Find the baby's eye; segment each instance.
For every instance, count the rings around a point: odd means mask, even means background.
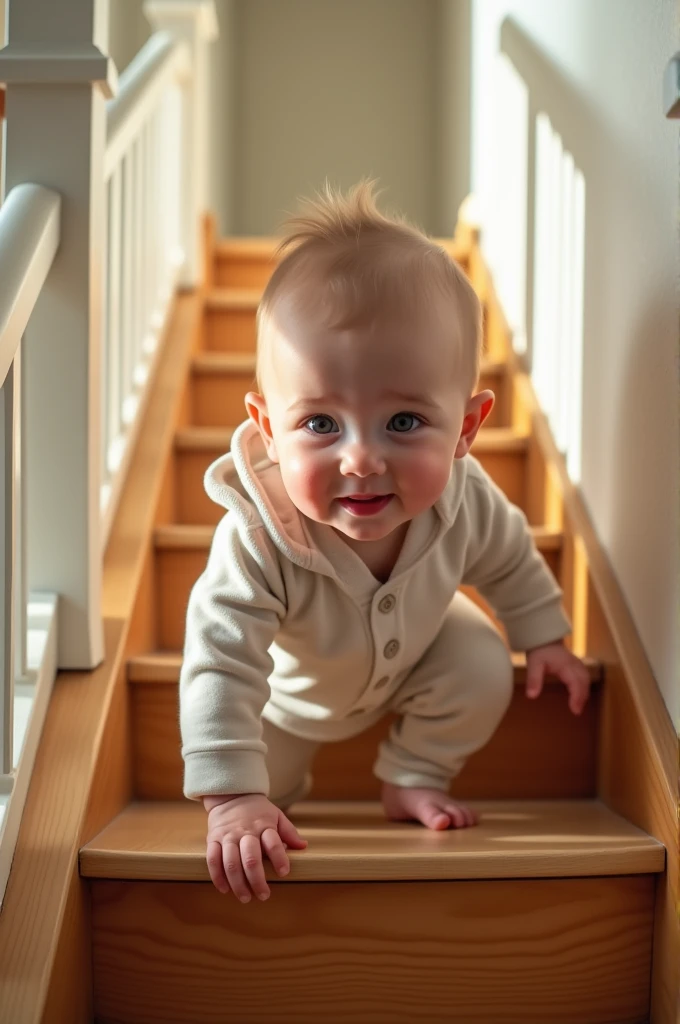
[[[396,432],[412,432],[412,424],[421,422],[420,417],[407,412],[401,412],[393,416],[390,422],[396,426],[394,428]]]
[[[311,417],[305,424],[305,426],[315,423],[320,424],[319,429],[312,429],[312,432],[322,435],[331,433],[335,421],[330,417],[323,414],[322,414]]]

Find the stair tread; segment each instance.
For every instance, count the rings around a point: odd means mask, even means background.
[[[192,374],[208,376],[250,372],[254,373],[256,368],[256,354],[252,352],[237,352],[205,351],[194,355],[192,362]]]
[[[132,683],[144,683],[177,684],[183,657],[182,651],[160,651],[134,656],[128,660],[128,681]],[[514,680],[516,686],[524,686],[526,682],[526,654],[522,652],[510,652],[514,668]],[[592,683],[602,682],[603,668],[601,661],[585,656],[582,660],[588,671]],[[545,683],[549,684],[554,679],[549,673],[545,678]]]
[[[304,851],[288,850],[292,872],[282,881],[265,861],[266,878],[279,882],[364,880],[533,878],[621,875],[663,872],[665,861],[665,847],[596,800],[488,801],[469,801],[480,816],[480,824],[471,828],[436,832],[413,822],[388,822],[378,801],[303,801],[292,806],[287,813],[309,845]],[[209,882],[205,853],[206,814],[200,803],[189,801],[133,802],[80,851],[80,874],[86,877]]]
[[[473,455],[496,453],[500,454],[526,451],[530,437],[512,428],[502,427],[482,427],[474,441],[471,451]],[[189,426],[178,429],[176,433],[176,447],[181,449],[227,451],[235,427],[217,427]]]
[[[190,428],[182,428],[176,431],[174,442],[175,450],[186,451],[211,451],[221,453],[225,453],[229,450],[235,427],[192,427]]]
[[[155,548],[160,549],[209,549],[216,526],[212,524],[166,524],[155,528],[154,535]],[[558,550],[562,547],[563,535],[563,530],[542,526],[529,526],[536,545],[541,552]]]
[[[207,294],[205,300],[205,308],[209,310],[240,309],[256,309],[262,297],[264,289],[260,287],[230,286],[214,286]]]

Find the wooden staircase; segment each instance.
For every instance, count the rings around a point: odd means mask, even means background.
[[[193,299],[197,312],[178,299],[177,321],[194,336],[186,346],[186,376],[174,408],[171,442],[158,449],[165,458],[150,547],[139,578],[125,672],[129,799],[80,849],[79,867],[90,890],[93,1012],[98,1024],[175,1024],[348,1021],[414,1024],[421,1021],[622,1024],[651,1020],[654,933],[660,917],[658,879],[667,868],[664,844],[617,812],[614,800],[606,800],[601,760],[607,756],[610,677],[600,657],[585,657],[593,682],[590,701],[579,718],[568,712],[566,687],[551,679],[536,702],[524,696],[525,657],[514,654],[516,692],[506,717],[487,747],[471,758],[451,790],[481,812],[479,827],[435,833],[413,823],[387,823],[377,802],[380,783],[370,772],[378,742],[388,731],[390,716],[358,738],[322,747],[314,766],[314,787],[309,799],[291,808],[290,816],[310,845],[303,852],[290,852],[291,874],[283,881],[265,866],[272,899],[243,905],[213,889],[205,861],[206,814],[201,806],[183,799],[177,689],[188,591],[204,565],[219,510],[203,493],[202,475],[211,461],[228,449],[232,430],[245,418],[243,395],[253,387],[256,306],[272,267],[273,239],[243,239],[217,243],[208,231],[205,291]],[[487,339],[481,386],[497,393],[497,405],[472,450],[512,501],[524,508],[546,562],[565,590],[565,603],[578,625],[581,599],[573,582],[575,543],[556,500],[529,416],[518,407],[515,375],[494,296],[485,286]],[[447,245],[479,286],[474,244],[459,237]],[[574,631],[579,655],[590,653],[584,638]]]

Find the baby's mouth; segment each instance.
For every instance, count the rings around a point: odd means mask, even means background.
[[[366,496],[364,495],[339,499],[340,504],[348,511],[356,515],[376,514],[388,505],[393,497],[392,493],[385,495]]]

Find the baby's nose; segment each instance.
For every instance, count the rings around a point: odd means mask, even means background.
[[[367,476],[385,471],[385,459],[378,446],[366,443],[359,442],[346,446],[343,452],[341,463],[341,469],[343,473]]]

